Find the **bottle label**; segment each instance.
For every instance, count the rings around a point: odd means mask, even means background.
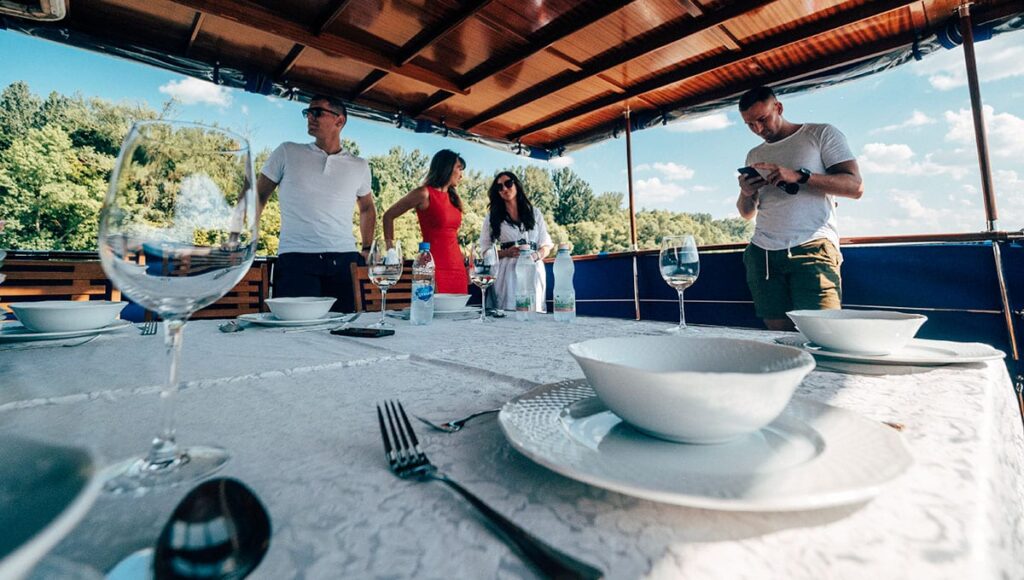
[[[554,308],[555,312],[574,312],[576,308],[575,299],[574,297],[568,297],[556,296],[554,302]]]
[[[424,284],[418,284],[414,289],[414,295],[417,300],[420,300],[425,302],[430,300],[435,292],[431,284],[422,283]]]
[[[531,297],[527,296],[516,296],[516,312],[528,312],[532,310],[532,301]]]

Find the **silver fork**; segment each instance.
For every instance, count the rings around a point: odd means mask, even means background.
[[[449,478],[432,464],[420,447],[417,437],[401,403],[394,401],[384,403],[387,417],[387,427],[380,405],[376,407],[387,461],[392,472],[400,478],[421,481],[433,480],[442,482],[458,493],[486,517],[500,537],[513,547],[517,549],[545,575],[554,578],[600,579],[604,574],[601,570],[560,551],[537,538],[503,516],[456,482]]]
[[[438,424],[417,415],[416,418],[433,429],[449,433],[454,433],[460,431],[468,421],[480,416],[489,414],[498,413],[501,409],[490,409],[483,411],[477,412],[463,418]]]
[[[158,323],[152,320],[144,323],[140,330],[142,336],[154,335],[157,333]]]
[[[358,312],[353,314],[339,325],[334,321],[326,325],[322,324],[311,327],[284,330],[284,333],[298,333],[318,331],[329,330],[336,330],[348,328],[355,320],[361,316],[362,312]]]

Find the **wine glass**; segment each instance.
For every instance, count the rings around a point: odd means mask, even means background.
[[[684,290],[693,284],[697,280],[699,273],[699,258],[696,244],[692,235],[683,235],[679,236],[667,236],[663,238],[659,258],[659,265],[661,274],[666,283],[677,290],[679,298],[679,325],[669,329],[665,332],[677,333],[686,329],[684,309]]]
[[[498,262],[498,250],[495,244],[486,245],[475,243],[470,246],[468,272],[470,281],[481,290],[481,308],[480,317],[475,322],[486,323],[486,297],[487,289],[494,283]]]
[[[403,263],[401,243],[396,239],[390,247],[383,240],[377,239],[372,243],[367,262],[370,281],[380,289],[382,296],[381,316],[379,321],[369,326],[380,328],[391,326],[385,319],[386,305],[386,297],[388,289],[399,281],[402,275]]]
[[[249,144],[245,138],[221,129],[190,123],[158,120],[135,123],[122,144],[100,215],[98,249],[104,272],[125,296],[163,318],[169,358],[169,379],[161,394],[161,426],[146,456],[126,462],[105,486],[111,492],[141,491],[198,480],[220,468],[230,456],[220,447],[179,447],[176,442],[174,400],[177,392],[183,329],[190,314],[217,301],[235,286],[249,270],[255,254],[258,233],[255,177]]]

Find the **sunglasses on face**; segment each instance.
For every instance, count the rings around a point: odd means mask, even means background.
[[[301,110],[301,112],[304,118],[311,118],[318,119],[325,114],[328,114],[336,116],[340,116],[340,114],[330,110],[319,107],[312,107]]]
[[[511,180],[506,180],[502,181],[498,181],[496,182],[499,188],[502,189],[508,188],[510,189],[514,187],[514,182]]]

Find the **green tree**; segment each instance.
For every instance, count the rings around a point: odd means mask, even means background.
[[[555,205],[553,209],[553,215],[557,223],[564,225],[570,225],[587,219],[594,199],[593,191],[589,184],[567,167],[558,170],[552,174],[555,198]]]
[[[41,104],[38,98],[33,95],[26,83],[19,81],[13,83],[0,92],[0,150],[7,149],[17,139],[25,136],[32,127],[36,114]]]

